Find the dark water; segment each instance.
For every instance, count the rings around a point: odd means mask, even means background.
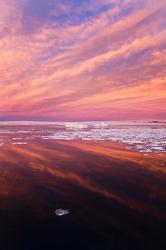
[[[45,141],[36,140],[26,145],[18,145],[6,144],[0,148],[0,249],[4,250],[69,249],[115,249],[120,250],[151,249],[162,250],[166,249],[166,193],[165,154],[151,154],[147,156],[137,152],[131,152],[125,149],[121,145],[103,142],[55,141],[49,140]],[[60,217],[55,216],[55,209],[68,209],[70,214]]]

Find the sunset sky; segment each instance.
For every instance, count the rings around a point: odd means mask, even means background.
[[[145,119],[166,119],[166,0],[35,0],[0,0],[0,120],[53,120],[57,121],[64,120],[116,120]]]

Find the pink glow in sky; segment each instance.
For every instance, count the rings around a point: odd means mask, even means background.
[[[69,0],[21,0],[0,0],[0,7],[1,11],[0,18],[0,120],[39,120],[106,120],[151,119],[166,119],[166,0],[144,0]]]

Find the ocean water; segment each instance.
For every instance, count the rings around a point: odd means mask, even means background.
[[[0,124],[0,246],[2,250],[46,250],[63,249],[132,250],[152,249],[161,250],[166,249],[166,150],[165,146],[166,134],[165,122],[154,121],[148,122],[128,122],[124,123],[116,122],[43,123],[39,122],[5,122]]]

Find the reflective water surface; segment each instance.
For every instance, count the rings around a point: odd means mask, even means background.
[[[39,137],[35,137],[26,144],[18,143],[8,143],[12,140],[19,142],[19,137],[10,133],[2,134],[0,139],[4,142],[0,147],[0,249],[4,250],[59,249],[154,249],[166,249],[165,235],[166,231],[166,152],[152,152],[147,154],[128,148],[122,144],[108,141],[56,140],[49,139],[44,140]],[[69,210],[68,214],[64,216],[56,216],[55,211],[59,209]],[[14,136],[18,139],[13,140]]]

